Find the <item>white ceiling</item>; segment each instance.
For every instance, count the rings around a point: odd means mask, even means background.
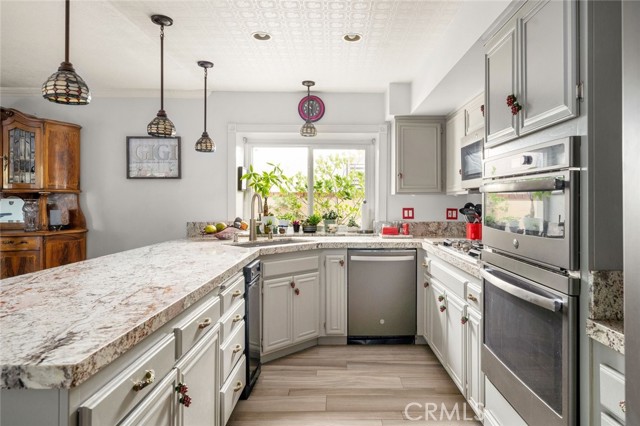
[[[510,0],[417,0],[201,0],[179,1],[151,0],[71,0],[71,61],[94,93],[117,93],[152,90],[157,94],[159,86],[159,27],[150,21],[151,14],[164,14],[173,18],[174,25],[165,29],[165,86],[168,91],[201,91],[203,70],[196,65],[196,60],[211,60],[216,66],[210,71],[209,88],[216,91],[304,91],[301,80],[310,79],[317,81],[313,92],[385,92],[390,82],[412,82],[417,78],[430,78],[420,73],[434,73],[434,78],[452,68],[505,8]],[[38,89],[64,58],[64,1],[0,0],[0,88]],[[272,35],[272,41],[260,42],[250,36],[255,31],[266,31]],[[345,42],[341,36],[351,32],[363,34],[363,40],[356,43]],[[436,61],[439,71],[424,65]]]

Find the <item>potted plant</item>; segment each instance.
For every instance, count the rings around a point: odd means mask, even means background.
[[[359,229],[359,227],[357,223],[354,218],[350,218],[348,222],[348,231],[353,232],[357,232]]]
[[[318,223],[322,220],[321,216],[317,214],[312,214],[304,221],[303,226],[303,232],[306,233],[314,233],[317,231],[317,227]]]
[[[239,179],[247,180],[248,185],[257,193],[262,197],[263,205],[263,220],[268,220],[265,218],[269,216],[268,197],[270,196],[272,188],[276,187],[282,192],[288,192],[290,187],[290,178],[287,177],[280,166],[272,163],[266,163],[273,168],[269,171],[264,171],[260,174],[254,170],[253,165],[249,165],[249,171]]]
[[[298,233],[300,229],[300,221],[298,220],[293,220],[292,223],[294,233]]]
[[[266,221],[264,225],[264,232],[265,234],[269,234],[273,231],[272,230],[273,223],[271,219],[270,219]]]

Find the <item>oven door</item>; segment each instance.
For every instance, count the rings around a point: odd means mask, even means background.
[[[488,265],[482,270],[484,299],[482,365],[483,372],[527,423],[548,426],[576,424],[576,385],[577,297],[566,295],[540,284],[497,267]]]
[[[484,244],[499,251],[525,258],[530,261],[568,270],[577,270],[579,265],[578,247],[576,241],[577,219],[576,204],[578,173],[571,169],[557,172],[489,181],[485,180],[481,190],[484,194],[483,201],[484,220],[482,233]]]

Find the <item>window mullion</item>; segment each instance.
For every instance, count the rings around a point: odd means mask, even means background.
[[[311,215],[313,212],[313,205],[314,199],[313,201],[314,175],[314,149],[310,146],[308,146],[307,172],[308,194],[308,210],[307,215]]]

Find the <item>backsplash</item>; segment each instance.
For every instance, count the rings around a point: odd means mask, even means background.
[[[590,293],[589,304],[589,318],[597,320],[623,320],[624,316],[624,290],[623,271],[591,271],[589,275],[589,289]]]

